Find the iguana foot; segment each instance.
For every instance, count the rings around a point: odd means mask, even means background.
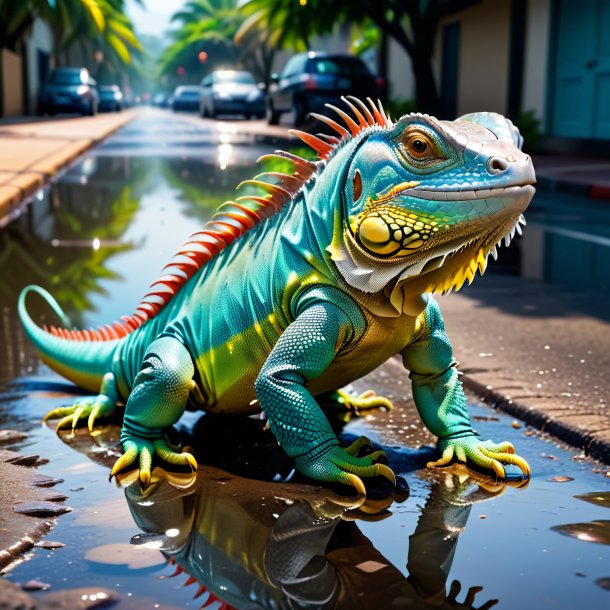
[[[428,467],[439,467],[448,465],[455,457],[459,462],[470,463],[481,468],[491,470],[501,479],[506,478],[506,472],[503,464],[516,465],[522,472],[524,477],[530,477],[530,469],[526,460],[515,454],[515,449],[510,442],[495,443],[490,440],[481,441],[475,436],[467,436],[459,438],[440,440],[440,448],[443,456],[438,460],[427,464]]]
[[[352,486],[356,491],[361,505],[366,499],[366,489],[362,479],[380,476],[386,478],[394,487],[396,482],[395,476],[392,470],[379,460],[387,460],[383,451],[374,452],[365,457],[357,457],[349,452],[358,453],[361,447],[369,441],[362,437],[346,449],[336,446],[332,446],[325,451],[314,456],[306,455],[295,458],[296,469],[302,474],[316,480]]]
[[[386,397],[377,395],[374,390],[368,390],[356,396],[342,390],[336,390],[336,400],[347,409],[357,414],[362,411],[383,408],[391,411],[394,407],[393,403]]]
[[[125,452],[115,463],[110,473],[109,479],[133,464],[139,459],[139,480],[144,489],[150,484],[153,456],[155,455],[170,464],[184,466],[189,465],[193,470],[197,470],[197,462],[190,447],[185,447],[179,452],[164,439],[144,439],[133,437],[121,440]]]
[[[352,456],[360,458],[365,457],[369,457],[375,463],[387,464],[387,457],[385,452],[381,450],[375,451],[370,440],[366,436],[361,436],[348,446],[343,448],[345,452]]]
[[[56,432],[69,427],[74,430],[79,422],[87,418],[89,431],[93,431],[94,424],[97,418],[109,416],[114,412],[116,406],[115,401],[105,395],[101,394],[96,396],[83,397],[77,401],[74,405],[67,407],[62,407],[51,410],[44,416],[42,421],[45,422],[50,419],[56,419],[61,418],[56,427]]]

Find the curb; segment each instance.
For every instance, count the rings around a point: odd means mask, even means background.
[[[7,182],[0,183],[0,229],[10,222],[18,210],[29,202],[39,190],[47,185],[61,172],[65,170],[76,161],[85,153],[136,118],[137,113],[127,111],[124,120],[96,135],[75,140],[66,139],[64,145],[35,161],[29,166],[14,172]],[[31,140],[35,144],[37,136],[35,135],[25,137],[13,136],[8,136],[5,140]]]
[[[543,432],[547,433],[568,444],[583,451],[587,455],[606,464],[610,464],[610,442],[596,438],[595,434],[557,420],[541,411],[510,399],[477,381],[468,375],[464,374],[460,378],[464,386],[478,396],[487,404],[493,408],[518,418],[526,424]]]

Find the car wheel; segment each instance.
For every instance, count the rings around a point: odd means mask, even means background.
[[[281,113],[275,110],[271,102],[268,104],[267,115],[268,125],[278,125],[280,121],[280,117]]]
[[[294,113],[294,126],[298,126],[303,124],[306,120],[309,112],[307,108],[306,104],[304,100],[300,98],[296,98],[293,103]]]
[[[211,106],[210,107],[209,114],[208,116],[213,119],[214,119],[217,117],[217,113],[213,105]]]

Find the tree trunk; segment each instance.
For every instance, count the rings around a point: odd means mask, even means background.
[[[431,56],[425,53],[420,53],[420,49],[415,47],[411,55],[412,67],[415,80],[416,94],[416,101],[418,110],[437,117],[441,112],[441,103],[432,67]]]

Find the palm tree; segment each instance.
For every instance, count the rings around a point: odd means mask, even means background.
[[[184,71],[191,80],[197,80],[210,70],[210,66],[219,65],[228,62],[234,63],[237,59],[237,53],[233,43],[233,38],[242,20],[238,7],[238,0],[191,0],[172,16],[172,23],[180,24],[178,29],[171,32],[172,44],[163,51],[160,61],[160,72],[176,80],[175,73]]]
[[[131,63],[133,52],[141,52],[141,46],[133,31],[133,25],[125,13],[125,0],[18,0],[0,0],[0,48],[4,47],[13,49],[32,25],[35,19],[39,18],[47,22],[53,34],[53,53],[56,62],[78,43],[86,63],[91,67],[99,65],[100,51],[109,70],[116,72],[123,66]],[[0,63],[0,93],[3,82]],[[2,103],[2,95],[0,95],[0,106]]]
[[[436,31],[440,18],[450,8],[451,0],[352,0],[345,2],[333,0],[284,0],[248,0],[241,9],[252,14],[252,26],[273,34],[270,40],[271,45],[277,47],[282,46],[299,50],[295,44],[299,37],[306,42],[312,35],[330,32],[337,23],[361,23],[369,18],[384,34],[395,40],[410,56],[416,85],[416,100],[419,107],[433,114],[440,112],[440,101],[432,67],[432,55]]]

